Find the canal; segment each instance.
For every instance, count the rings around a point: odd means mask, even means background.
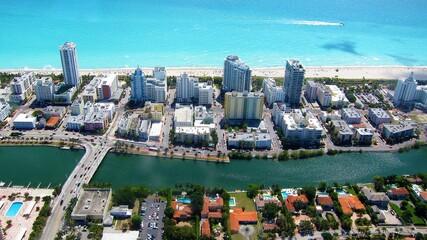
[[[224,187],[231,190],[238,189],[245,189],[249,183],[258,183],[268,186],[275,183],[283,187],[298,187],[306,185],[314,185],[321,181],[330,183],[337,182],[342,184],[371,181],[373,176],[378,175],[386,176],[392,174],[412,174],[418,172],[427,172],[427,147],[400,153],[347,153],[334,156],[326,156],[302,160],[291,160],[284,162],[277,162],[270,160],[232,160],[230,164],[223,164],[198,161],[173,159],[133,155],[124,155],[109,153],[103,161],[92,181],[101,182],[111,182],[114,187],[129,185],[145,185],[155,189],[164,186],[172,186],[176,184],[195,183],[211,186]],[[8,183],[12,181],[14,185],[26,185],[31,181],[34,188],[40,182],[45,188],[49,183],[53,184],[62,183],[71,172],[75,165],[83,155],[83,151],[60,150],[54,147],[0,147],[0,181]]]
[[[111,153],[107,155],[92,181],[103,182],[112,182],[114,187],[142,184],[155,188],[166,186],[174,186],[175,184],[196,183],[208,186],[219,186],[230,190],[239,189],[245,189],[251,183],[257,183],[269,186],[276,183],[283,187],[300,187],[306,185],[315,185],[322,180],[329,183],[337,182],[343,184],[361,182],[370,182],[375,175],[408,174],[419,172],[427,172],[427,147],[400,153],[348,153],[332,156],[326,156],[302,160],[291,160],[284,162],[277,162],[270,160],[232,160],[230,164],[224,164],[187,160],[182,160],[132,155],[122,155]]]
[[[13,185],[22,185],[27,186],[31,181],[31,187],[37,187],[38,184],[41,183],[40,187],[47,187],[51,182],[51,186],[65,182],[66,179],[72,171],[78,161],[82,158],[84,151],[80,150],[61,150],[57,147],[35,146],[0,146],[0,181],[5,182],[7,186],[11,181]]]

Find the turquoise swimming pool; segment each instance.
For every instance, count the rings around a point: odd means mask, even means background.
[[[11,206],[9,208],[5,215],[7,217],[13,217],[17,215],[23,204],[23,202],[13,202]]]
[[[268,195],[263,195],[263,199],[268,200],[272,199],[272,196]]]
[[[287,199],[288,198],[288,194],[284,191],[281,192],[283,199]]]
[[[235,198],[233,197],[231,197],[229,201],[229,206],[232,207],[236,206]]]
[[[340,195],[346,195],[349,193],[345,190],[336,190],[337,194]]]
[[[190,204],[191,202],[192,201],[188,198],[181,198],[177,199],[177,202],[186,204]]]

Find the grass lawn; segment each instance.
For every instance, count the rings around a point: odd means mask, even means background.
[[[353,188],[351,187],[347,187],[346,189],[348,192],[349,193],[353,195],[353,196],[357,196],[357,195]]]
[[[243,192],[241,193],[232,193],[231,192],[230,197],[234,197],[236,201],[236,207],[239,208],[245,208],[245,211],[255,211],[255,205],[253,200],[248,198],[246,195],[247,194]]]
[[[413,205],[408,204],[406,208],[407,208],[407,211],[411,212],[413,216],[411,217],[411,221],[416,225],[425,225],[425,221],[421,218],[417,216],[416,217],[415,209],[411,206]]]

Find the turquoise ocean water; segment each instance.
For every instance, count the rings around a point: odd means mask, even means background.
[[[121,1],[109,0],[85,0],[63,1],[41,0],[36,1],[22,0],[0,0],[0,68],[20,68],[24,67],[41,68],[49,65],[60,69],[58,46],[67,41],[74,41],[78,47],[79,64],[81,68],[132,67],[137,65],[146,66],[221,66],[226,55],[231,54],[239,55],[249,66],[283,66],[285,58],[297,57],[301,59],[305,65],[427,65],[427,0],[300,0],[296,1],[280,0],[261,1],[257,0],[136,0]]]

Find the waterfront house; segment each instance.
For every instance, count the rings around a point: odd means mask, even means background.
[[[289,195],[287,199],[285,200],[285,204],[289,212],[296,212],[296,209],[294,205],[297,202],[301,202],[301,207],[304,208],[306,207],[309,201],[305,195],[300,195],[296,196],[292,195]]]
[[[334,204],[332,198],[328,195],[317,195],[316,201],[318,205],[319,205],[326,211],[330,211],[334,206]]]
[[[132,213],[132,210],[128,208],[128,205],[118,205],[120,206],[112,207],[112,209],[110,211],[110,215],[116,218],[127,218],[131,217]]]
[[[362,202],[361,203],[357,196],[345,195],[340,195],[338,198],[338,200],[342,208],[344,214],[352,214],[354,210],[355,211],[360,211],[365,209],[365,207]]]
[[[173,219],[174,219],[178,221],[185,220],[190,218],[192,214],[192,210],[190,206],[187,204],[180,203],[176,201],[172,201],[171,204],[171,206],[174,210]]]
[[[204,202],[203,207],[201,213],[201,217],[204,218],[212,218],[221,219],[222,217],[223,203],[223,199],[220,197],[211,198],[207,196],[204,197]]]
[[[401,188],[391,188],[387,193],[390,199],[397,200],[402,200],[410,194],[408,190],[404,187],[399,187]]]
[[[240,224],[257,224],[258,220],[258,217],[256,212],[244,212],[242,208],[234,208],[230,213],[230,226],[232,233],[238,233],[240,226]]]
[[[376,192],[373,190],[367,187],[365,187],[361,189],[361,191],[365,196],[367,199],[367,204],[371,205],[375,205],[381,209],[387,209],[388,204],[390,200],[384,192]]]
[[[260,194],[255,199],[256,210],[259,211],[263,211],[265,205],[270,204],[276,204],[280,209],[282,206],[282,204],[279,199],[276,198],[278,197],[270,197],[270,196],[266,198],[264,195]]]

